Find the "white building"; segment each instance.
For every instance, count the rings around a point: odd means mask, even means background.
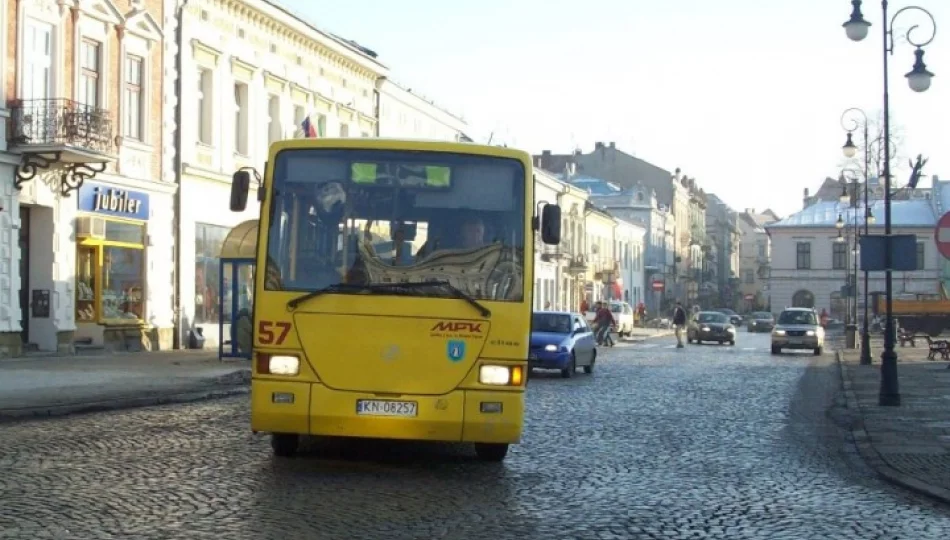
[[[163,61],[162,2],[89,0],[81,2],[45,1],[7,2],[0,13],[0,41],[4,48],[0,68],[5,77],[0,99],[0,115],[5,132],[0,142],[0,236],[3,246],[0,264],[0,355],[18,355],[24,351],[69,352],[79,345],[125,350],[167,347],[172,337],[172,217],[174,185],[163,173],[162,155],[166,152],[162,121],[162,74],[168,63]]]
[[[561,276],[563,268],[560,261],[560,253],[556,246],[549,246],[541,242],[539,233],[535,239],[534,310],[562,310],[569,309],[561,293],[562,283]],[[535,182],[534,187],[535,207],[542,202],[557,204],[560,194],[566,189],[567,185],[543,170],[535,169],[534,174]],[[562,227],[562,243],[569,232],[566,228]]]
[[[617,283],[622,293],[621,298],[635,308],[640,302],[644,302],[647,296],[644,292],[645,283],[644,268],[644,257],[647,226],[616,218],[617,225],[615,231],[615,252],[619,261],[620,277]]]
[[[819,310],[826,310],[833,319],[845,320],[847,302],[841,297],[841,289],[847,282],[847,276],[853,272],[852,254],[855,213],[848,205],[834,202],[818,202],[793,215],[765,226],[771,238],[771,275],[769,281],[772,309],[777,312],[787,306],[813,307]],[[934,242],[934,229],[937,219],[934,200],[926,199],[892,201],[892,229],[894,234],[912,234],[917,236],[917,265],[921,270],[910,272],[897,272],[893,273],[894,293],[938,293],[941,261]],[[883,235],[883,201],[872,201],[871,210],[877,221],[870,228],[870,235]],[[884,272],[870,274],[868,291],[872,293],[885,291]],[[847,225],[842,232],[850,238],[848,242],[836,242],[839,231],[836,226],[839,214]],[[863,272],[859,272],[857,297],[859,306],[863,306]],[[863,229],[864,206],[856,210],[858,224]]]
[[[382,79],[379,84],[379,137],[424,139],[451,141],[462,141],[467,138],[465,134],[467,126],[463,119],[439,107],[422,96],[388,79]]]
[[[183,101],[180,246],[180,311],[183,345],[189,346],[191,329],[200,328],[207,348],[218,344],[219,319],[230,320],[230,309],[225,307],[223,317],[218,306],[222,296],[230,303],[232,278],[246,279],[248,274],[225,276],[225,288],[221,291],[219,258],[223,241],[236,225],[258,219],[258,209],[252,202],[244,213],[232,213],[228,205],[231,174],[241,167],[263,168],[270,142],[302,135],[301,123],[308,117],[319,137],[373,136],[376,131],[376,85],[388,72],[370,52],[328,34],[266,0],[194,0],[186,5],[183,26],[182,74]],[[249,200],[256,201],[254,185]]]
[[[597,301],[616,300],[622,299],[622,291],[617,280],[620,276],[620,265],[615,249],[615,230],[617,226],[617,219],[608,212],[588,202],[585,211],[585,225],[587,244],[586,256],[588,261],[588,267],[585,286],[585,297],[591,305]]]

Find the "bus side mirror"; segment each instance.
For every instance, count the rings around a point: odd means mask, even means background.
[[[249,193],[250,181],[250,173],[246,170],[238,170],[232,176],[232,181],[230,197],[230,210],[236,212],[243,212],[246,208]]]
[[[541,224],[541,234],[542,242],[549,245],[556,245],[560,244],[561,236],[561,210],[559,206],[555,204],[546,204],[542,207]]]

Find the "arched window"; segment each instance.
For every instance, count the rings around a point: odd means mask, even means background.
[[[813,308],[815,307],[815,298],[813,293],[807,290],[799,290],[792,296],[792,307]]]

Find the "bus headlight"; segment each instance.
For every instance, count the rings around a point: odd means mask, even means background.
[[[268,359],[266,367],[267,369],[266,373],[277,375],[294,376],[299,373],[299,358],[295,356],[283,355],[271,355]]]
[[[487,365],[480,366],[479,376],[479,380],[482,384],[491,385],[508,385],[511,381],[511,372],[509,367],[505,366]]]

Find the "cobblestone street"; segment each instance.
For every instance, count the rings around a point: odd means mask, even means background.
[[[526,436],[502,465],[476,462],[469,447],[378,443],[309,445],[302,456],[288,461],[272,458],[268,438],[249,433],[246,398],[0,425],[0,538],[276,538],[454,538],[761,538],[766,539],[871,538],[950,538],[950,510],[880,481],[858,458],[829,412],[840,384],[832,356],[769,355],[767,335],[740,334],[736,347],[709,345],[674,349],[671,338],[659,338],[602,351],[595,373],[562,380],[558,374],[539,373],[529,382]]]

